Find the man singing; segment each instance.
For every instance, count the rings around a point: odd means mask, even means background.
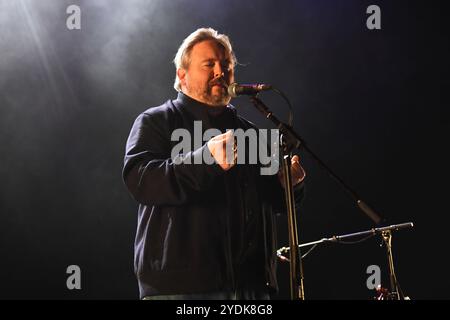
[[[210,28],[201,28],[189,35],[180,46],[174,60],[176,71],[174,88],[179,92],[177,98],[147,110],[138,116],[132,128],[127,142],[123,173],[123,178],[130,193],[139,204],[137,232],[135,242],[135,271],[138,281],[141,299],[270,299],[270,294],[277,291],[276,272],[276,238],[275,213],[285,210],[283,189],[279,179],[282,173],[271,175],[261,175],[260,164],[241,163],[234,157],[227,157],[226,146],[234,143],[233,130],[257,129],[253,124],[238,115],[235,108],[229,104],[231,98],[226,89],[234,80],[235,55],[228,37]],[[201,121],[202,133],[212,127],[222,132],[199,146],[194,145],[190,151],[172,156],[172,150],[179,141],[173,141],[172,134],[176,129],[184,128],[193,136],[198,133],[194,128],[194,121]],[[299,162],[299,156],[293,156],[291,169],[296,201],[300,201],[305,173]],[[215,159],[211,164],[203,161],[205,154]]]

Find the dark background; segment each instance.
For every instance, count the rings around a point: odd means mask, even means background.
[[[133,121],[140,112],[177,95],[172,87],[175,74],[172,60],[181,41],[198,27],[210,26],[230,36],[239,61],[243,64],[236,69],[237,81],[270,83],[283,90],[294,105],[295,127],[312,149],[390,223],[414,222],[414,229],[394,233],[393,246],[397,276],[404,292],[413,299],[449,299],[448,248],[448,158],[446,154],[449,120],[444,116],[443,79],[448,71],[448,36],[443,34],[441,16],[444,11],[439,2],[415,1],[236,1],[203,0],[199,1],[128,0],[114,1],[0,0],[0,299],[137,299],[138,293],[133,271],[133,248],[137,206],[128,194],[121,180],[124,146]],[[366,288],[366,268],[371,264],[379,265],[383,274],[383,284],[388,285],[385,251],[379,237],[352,246],[326,245],[315,249],[304,261],[306,298],[311,299],[369,299],[375,294]],[[299,218],[299,237],[302,242],[373,228],[371,220],[358,210],[352,200],[303,152],[303,164],[308,173],[307,193]],[[244,97],[233,102],[244,116],[262,126],[269,125]],[[82,269],[82,290],[66,289],[66,268],[74,263]],[[81,6],[81,30],[68,30],[66,9],[71,3]],[[381,30],[368,30],[366,9],[371,3],[381,7]],[[289,269],[287,265],[279,265],[280,293],[276,299],[289,299]],[[261,96],[279,116],[286,119],[286,104],[278,97],[268,93]],[[280,246],[287,245],[286,217],[279,217]]]

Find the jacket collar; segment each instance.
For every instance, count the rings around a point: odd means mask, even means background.
[[[196,119],[209,122],[209,118],[217,116],[225,112],[233,112],[236,117],[237,113],[235,107],[230,104],[224,107],[212,107],[196,100],[181,92],[179,92],[176,100],[173,101],[176,107],[181,108],[187,109]]]

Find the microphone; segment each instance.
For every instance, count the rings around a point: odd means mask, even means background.
[[[232,84],[228,86],[228,93],[232,98],[236,97],[240,95],[255,95],[260,92],[272,89],[272,85],[262,84],[244,84],[232,83]]]

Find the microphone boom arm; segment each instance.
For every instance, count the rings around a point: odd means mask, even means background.
[[[268,119],[274,123],[281,133],[280,138],[280,144],[283,148],[283,154],[284,182],[285,198],[288,220],[288,228],[290,252],[290,278],[291,300],[305,300],[304,289],[304,280],[301,253],[298,243],[298,238],[296,216],[296,208],[295,208],[293,187],[290,176],[291,176],[290,168],[291,164],[291,153],[293,149],[298,149],[301,147],[308,152],[319,165],[327,172],[329,176],[336,180],[339,184],[356,202],[358,207],[378,225],[382,220],[380,216],[372,209],[348,186],[327,166],[309,149],[304,140],[295,132],[291,126],[287,125],[278,119],[258,97],[256,93],[249,98],[255,107]]]
[[[289,150],[297,149],[301,148],[308,152],[309,154],[329,176],[335,180],[354,200],[358,208],[363,212],[378,226],[383,220],[380,214],[376,213],[370,206],[365,203],[357,193],[353,190],[322,161],[307,145],[305,141],[293,130],[293,128],[287,125],[278,119],[258,97],[252,96],[250,99],[258,110],[268,119],[273,122],[283,135],[286,143]]]

